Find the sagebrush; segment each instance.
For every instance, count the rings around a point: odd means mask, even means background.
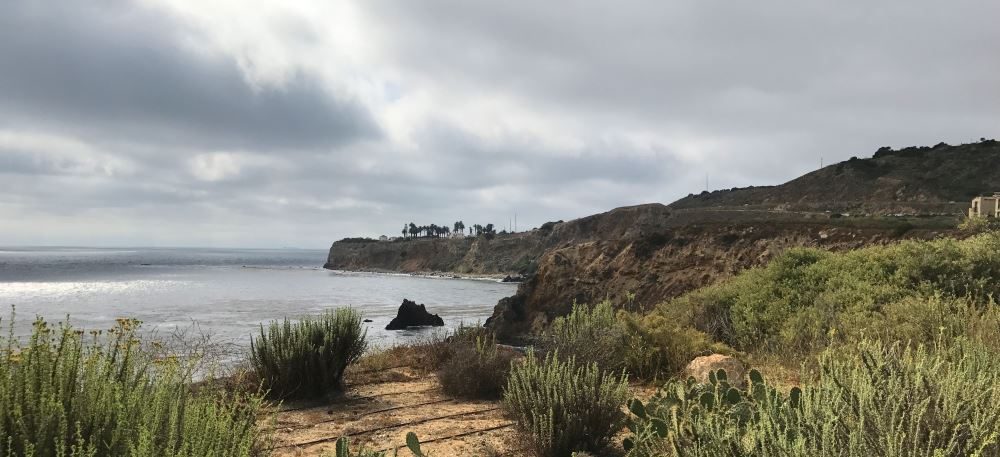
[[[625,368],[625,360],[620,353],[628,346],[628,337],[626,329],[616,317],[616,313],[609,301],[603,301],[592,306],[586,304],[574,303],[569,314],[555,319],[549,329],[544,333],[542,341],[544,350],[557,353],[564,358],[574,358],[577,363],[584,365],[595,363],[600,369],[618,371]]]
[[[623,427],[625,417],[622,408],[629,395],[627,375],[602,372],[596,364],[578,365],[573,359],[563,360],[553,353],[540,360],[530,352],[525,360],[512,367],[502,402],[505,412],[516,421],[518,430],[525,436],[535,454],[540,457],[569,457],[574,451],[603,452],[613,436]]]
[[[210,389],[191,390],[191,373],[194,365],[183,357],[157,357],[144,346],[137,332],[138,321],[123,319],[106,332],[85,332],[64,324],[52,326],[40,319],[35,321],[31,336],[23,343],[13,336],[13,323],[9,336],[1,343],[0,366],[0,456],[121,456],[144,455],[169,456],[251,456],[261,448],[262,436],[257,426],[258,414],[262,412],[262,399],[256,394],[232,394]]]
[[[460,398],[483,399],[499,399],[506,384],[512,361],[517,355],[511,351],[498,349],[495,336],[491,331],[479,327],[461,327],[451,337],[445,348],[449,356],[439,370],[437,376],[444,392]]]
[[[346,308],[326,312],[316,317],[307,317],[295,323],[286,318],[281,322],[270,322],[266,332],[262,324],[259,335],[251,342],[251,364],[269,395],[275,398],[290,399],[320,398],[344,390],[343,378],[346,368],[361,357],[366,347],[366,331],[362,328],[360,312]]]

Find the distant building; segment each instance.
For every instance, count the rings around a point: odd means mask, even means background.
[[[1000,217],[1000,192],[996,192],[991,196],[979,196],[972,200],[972,204],[969,210],[969,217]]]
[[[450,238],[463,238],[466,236],[463,231],[459,230],[460,231],[454,231],[449,234]]]
[[[385,236],[387,235],[383,235],[379,237],[379,241],[384,242],[390,241],[389,237]]]

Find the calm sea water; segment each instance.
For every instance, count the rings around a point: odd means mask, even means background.
[[[370,342],[381,347],[426,336],[431,329],[384,331],[404,297],[427,305],[430,312],[440,314],[450,329],[462,323],[484,322],[499,299],[514,293],[514,285],[482,280],[442,279],[392,275],[334,272],[321,269],[327,253],[320,250],[167,249],[27,248],[0,248],[0,305],[16,305],[16,332],[22,335],[30,331],[30,325],[35,315],[62,322],[68,314],[73,325],[88,329],[108,329],[119,316],[142,319],[144,329],[161,333],[189,330],[194,324],[217,340],[247,345],[261,323],[276,319],[314,315],[331,308],[353,306],[374,322],[367,324]],[[3,321],[8,323],[6,310]]]

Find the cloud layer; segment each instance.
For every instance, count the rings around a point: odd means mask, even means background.
[[[521,229],[641,202],[666,202],[703,189],[706,174],[712,188],[779,183],[827,162],[868,154],[883,145],[957,143],[1000,134],[1000,30],[992,24],[1000,5],[978,1],[814,4],[793,1],[728,4],[689,0],[654,5],[640,1],[574,3],[426,1],[269,2],[152,0],[70,0],[66,2],[13,2],[0,19],[0,244],[284,246],[320,247],[347,235],[395,234],[404,222],[449,223],[458,220],[504,225],[517,211]]]

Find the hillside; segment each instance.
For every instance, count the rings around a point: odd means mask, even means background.
[[[905,148],[897,151],[882,147],[872,158],[851,160],[834,164],[778,186],[726,190],[690,196],[668,205],[655,203],[621,208],[562,223],[545,225],[547,229],[493,238],[465,239],[425,239],[396,242],[336,242],[331,248],[326,268],[355,270],[426,271],[481,274],[533,273],[530,280],[521,285],[516,295],[500,301],[487,324],[508,337],[539,329],[555,317],[567,312],[573,302],[593,302],[608,298],[617,304],[645,308],[765,262],[792,247],[806,246],[838,251],[895,242],[902,239],[925,239],[961,235],[955,229],[972,197],[1000,186],[1000,143],[991,140],[967,145]]]
[[[1000,142],[992,139],[977,143],[955,146],[941,143],[933,147],[911,147],[898,150],[881,148],[870,158],[857,158],[827,166],[781,185],[724,190],[689,196],[671,204],[672,208],[681,209],[719,207],[752,207],[797,210],[824,210],[878,214],[916,214],[961,212],[967,207],[968,201],[980,193],[1000,190]]]
[[[527,232],[512,234],[500,234],[491,239],[480,237],[451,239],[447,238],[422,238],[384,242],[372,240],[350,239],[334,242],[324,268],[338,270],[364,270],[406,272],[446,272],[460,274],[524,274],[534,272],[539,257],[548,250],[601,239],[614,239],[634,237],[651,227],[658,227],[666,222],[665,206],[656,204],[619,208],[607,213],[585,217],[567,223],[559,222],[545,223],[541,228]]]

